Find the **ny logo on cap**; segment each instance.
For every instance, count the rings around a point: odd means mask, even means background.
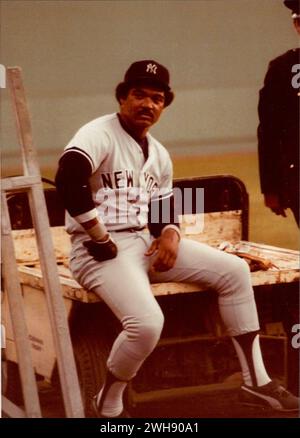
[[[157,70],[157,65],[155,64],[149,63],[147,66],[146,72],[149,73],[156,74]]]

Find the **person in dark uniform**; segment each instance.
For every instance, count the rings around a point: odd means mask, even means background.
[[[290,208],[294,215],[296,221],[299,227],[299,106],[300,84],[300,49],[296,48],[288,51],[270,62],[268,70],[266,74],[263,88],[260,90],[258,110],[259,115],[258,138],[259,168],[260,174],[261,190],[264,195],[265,205],[278,215],[286,216],[285,209]],[[284,3],[292,12],[293,23],[300,36],[300,0],[285,0]]]
[[[270,62],[265,78],[264,85],[260,92],[258,110],[259,115],[258,138],[259,167],[260,173],[261,190],[264,195],[265,205],[278,215],[286,216],[285,209],[291,208],[299,228],[299,108],[300,86],[300,49],[296,48],[288,51]],[[276,297],[273,311],[278,319],[282,320],[288,339],[288,356],[287,385],[289,390],[299,394],[299,349],[292,348],[293,327],[299,323],[299,283],[291,283],[283,290],[273,290]],[[283,4],[291,10],[294,27],[300,36],[300,0],[285,0]]]

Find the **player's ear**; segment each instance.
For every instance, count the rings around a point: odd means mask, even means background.
[[[296,30],[299,35],[300,35],[300,18],[297,18],[293,20],[293,23]]]
[[[168,91],[165,92],[165,103],[164,107],[166,107],[170,105],[174,99],[175,96],[173,92],[168,90]]]
[[[121,83],[117,85],[119,86],[116,87],[115,94],[116,98],[120,105],[122,103],[121,100],[121,98],[123,102],[127,97],[129,89],[128,84],[124,82]]]

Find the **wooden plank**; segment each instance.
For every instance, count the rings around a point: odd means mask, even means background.
[[[11,320],[14,334],[14,338],[16,342],[16,348],[23,393],[26,413],[29,418],[37,418],[41,417],[41,411],[39,401],[35,376],[33,368],[27,329],[23,307],[22,293],[21,286],[18,280],[18,270],[15,257],[8,210],[5,193],[1,192],[2,197],[1,224],[2,249],[3,259],[3,271],[5,283],[4,284],[8,296],[9,312],[11,316]]]
[[[35,372],[42,375],[46,378],[51,379],[52,374],[56,361],[56,355],[53,338],[53,331],[51,328],[47,306],[44,294],[39,289],[26,284],[22,284],[23,303],[23,307],[27,324],[28,336],[32,359],[34,364]],[[13,333],[9,325],[9,321],[6,315],[7,333],[6,358],[17,363],[15,343],[11,341],[14,339]],[[64,302],[68,316],[71,312],[72,302],[70,299],[65,299]],[[4,295],[4,306],[6,306],[6,298]]]
[[[180,225],[181,227],[182,237],[191,238],[203,243],[206,243],[212,246],[216,246],[221,241],[225,241],[236,242],[241,240],[242,234],[242,213],[240,209],[232,211],[216,212],[192,215],[186,215],[181,218],[182,221]],[[201,230],[201,223],[203,227]],[[196,226],[198,222],[199,226]]]
[[[75,280],[71,278],[71,274],[69,270],[70,278],[60,277],[60,282],[63,296],[70,299],[84,302],[89,303],[87,302],[101,301],[96,295],[89,291],[89,293],[78,284]],[[22,284],[28,285],[41,291],[44,291],[44,284],[42,272],[38,266],[33,268],[25,266],[19,266],[19,277]]]
[[[51,237],[49,222],[42,184],[39,186],[33,186],[29,194],[29,202],[34,226],[36,234],[40,261],[43,275],[43,281],[47,304],[56,353],[60,379],[65,408],[67,417],[76,418],[83,418],[84,414],[75,362],[74,356],[65,308],[62,295],[60,281],[57,269],[56,260],[53,244]]]
[[[25,230],[13,230],[14,243],[15,245],[16,258],[19,264],[34,264],[40,261],[37,245],[36,238],[36,233],[34,229],[29,229]],[[62,263],[68,259],[71,248],[70,237],[65,231],[64,227],[51,227],[50,229],[55,253],[56,261]]]
[[[26,416],[25,411],[20,408],[4,396],[2,396],[2,410],[5,415],[12,418],[25,418]]]
[[[299,281],[300,277],[299,273],[299,269],[283,269],[279,270],[256,271],[251,273],[252,285],[255,286],[267,285],[282,284],[290,283]]]
[[[39,176],[19,176],[15,177],[9,177],[1,180],[1,186],[2,190],[11,192],[14,191],[26,190],[33,185],[41,182]]]
[[[35,148],[33,142],[32,135],[31,120],[26,99],[21,73],[21,67],[9,67],[7,70],[7,76],[10,88],[13,107],[15,115],[16,124],[17,129],[16,129],[19,141],[21,147],[23,167],[25,176],[39,176],[40,174]]]
[[[276,266],[279,270],[285,270],[289,269],[294,270],[299,270],[300,264],[299,251],[282,248],[263,244],[245,241],[237,242],[235,246],[239,251],[251,254],[255,256],[262,257],[271,260]]]
[[[251,272],[252,285],[254,286],[296,282],[300,279],[299,269],[283,269],[281,270],[274,270]],[[73,300],[88,303],[98,302],[101,301],[97,295],[82,288],[76,281],[71,278],[71,273],[70,273],[70,278],[60,277],[62,292],[64,297]],[[161,296],[172,295],[180,293],[188,293],[206,291],[207,287],[201,287],[195,283],[183,283],[170,282],[166,283],[158,283],[150,285],[155,296]],[[43,290],[43,286],[42,275],[40,269],[21,266],[19,268],[19,274],[21,282]]]

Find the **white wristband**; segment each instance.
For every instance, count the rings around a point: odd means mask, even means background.
[[[104,224],[103,224],[99,222],[98,223],[91,227],[92,228],[85,229],[85,230],[92,240],[97,241],[103,239],[108,233],[108,232]]]
[[[110,241],[114,243],[115,243],[113,239],[110,234],[109,232],[108,235],[108,236],[106,240],[104,241],[96,241],[97,245],[98,243],[99,245],[108,243]]]
[[[74,216],[74,218],[77,222],[81,224],[81,223],[89,221],[98,217],[98,214],[96,208],[93,209],[89,211],[76,216]]]
[[[172,229],[178,234],[179,240],[180,242],[181,237],[180,230],[178,226],[171,224],[166,225],[162,230],[161,233],[162,234],[168,229]]]

